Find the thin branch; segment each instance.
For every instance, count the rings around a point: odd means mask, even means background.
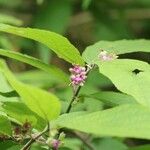
[[[26,142],[26,146],[25,144],[24,147],[20,150],[29,150],[32,144],[39,138],[44,134],[49,131],[49,122],[47,126],[41,133],[40,133],[35,137],[30,139],[30,140],[27,144]]]
[[[91,150],[95,150],[94,146],[89,142],[91,141],[89,141],[83,137],[80,133],[74,132],[73,132],[77,138],[78,138]]]
[[[75,92],[75,93],[72,98],[66,111],[66,113],[69,113],[72,107],[73,102],[74,102],[78,95],[80,91],[81,87],[80,85]]]
[[[82,86],[81,86],[77,87],[77,88],[74,92],[73,96],[70,102],[66,111],[66,113],[69,113],[72,107],[73,102],[77,99],[75,98],[77,98]],[[90,65],[92,66],[87,66],[86,75],[88,75],[91,70],[91,68],[92,70],[95,65]]]

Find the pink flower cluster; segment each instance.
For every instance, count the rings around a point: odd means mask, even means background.
[[[83,86],[86,78],[88,77],[86,75],[87,71],[86,73],[86,68],[78,65],[74,65],[73,67],[68,70],[71,72],[71,83],[72,85],[76,85]]]
[[[112,53],[108,53],[107,51],[101,51],[99,55],[99,59],[103,61],[110,61],[118,58],[118,56],[117,55]]]

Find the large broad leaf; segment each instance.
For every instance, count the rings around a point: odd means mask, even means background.
[[[12,131],[11,130],[11,126],[10,122],[6,116],[4,116],[0,115],[0,134],[11,135]]]
[[[83,97],[87,97],[97,99],[104,103],[106,106],[110,106],[113,107],[119,105],[128,104],[128,103],[132,104],[136,104],[137,103],[135,99],[131,96],[121,93],[117,92],[104,91],[100,91],[100,92],[88,95],[83,95]]]
[[[107,51],[111,53],[120,54],[136,52],[150,52],[150,40],[144,40],[140,39],[142,40],[127,40],[111,41],[100,41],[93,45],[87,47],[84,52],[83,55],[84,60],[89,63],[94,63],[98,58],[98,56],[101,50]]]
[[[140,61],[127,59],[119,59],[117,60],[116,60],[109,62],[100,63],[98,64],[100,72],[109,78],[117,88],[119,90],[123,92],[133,96],[139,103],[144,105],[148,107],[150,107],[150,66],[148,63]]]
[[[3,72],[7,79],[11,85],[18,93],[27,106],[34,112],[36,113],[43,118],[49,120],[51,120],[57,117],[59,117],[58,116],[60,112],[60,103],[57,97],[51,93],[49,91],[49,93],[41,89],[34,87],[28,85],[20,82],[21,81],[16,80],[16,79],[13,75],[9,70],[4,62],[1,59],[0,64],[0,71]]]
[[[58,126],[78,130],[84,132],[102,136],[109,136],[128,137],[141,138],[150,139],[150,135],[148,131],[150,130],[150,113],[149,109],[138,104],[133,105],[127,104],[128,105],[124,105],[110,109],[109,109],[88,114],[80,115],[72,117],[72,113],[70,114],[65,114],[61,116],[55,122]]]
[[[15,52],[6,50],[0,49],[0,55],[15,59],[22,62],[29,64],[42,70],[47,72],[53,76],[56,76],[57,78],[58,79],[66,82],[70,82],[68,80],[68,78],[67,74],[66,74],[58,68],[52,65],[49,65],[44,63],[38,59],[35,58],[30,56]]]
[[[31,123],[32,127],[34,127],[38,129],[43,129],[46,125],[46,121],[45,121],[35,113],[30,110],[24,103],[20,102],[4,102],[4,104],[2,106],[4,110],[5,113],[9,116],[17,120],[20,124],[25,124],[23,123],[27,122]]]
[[[1,31],[5,32],[10,33],[24,37],[35,40],[36,41],[40,42],[46,45],[47,46],[56,53],[59,57],[64,59],[69,62],[73,64],[77,64],[84,65],[84,62],[77,49],[64,37],[60,35],[53,32],[48,31],[44,30],[28,28],[20,28],[4,24],[0,24],[0,31]]]

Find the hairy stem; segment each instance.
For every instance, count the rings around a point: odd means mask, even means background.
[[[35,137],[30,139],[28,143],[25,144],[21,150],[29,150],[32,144],[39,138],[44,134],[49,131],[49,123],[48,123],[47,127],[40,133],[36,136]]]

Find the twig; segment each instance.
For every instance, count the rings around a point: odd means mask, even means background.
[[[91,150],[95,150],[94,146],[86,139],[81,135],[79,133],[75,132],[73,132],[76,136],[77,137]]]
[[[24,147],[20,150],[29,150],[31,145],[40,137],[44,134],[49,131],[49,122],[47,126],[41,133],[40,133],[35,137],[30,139],[30,141],[24,145]]]
[[[70,102],[66,111],[66,113],[69,113],[72,107],[72,105],[76,98],[77,98],[82,86],[79,86],[74,93],[74,94]],[[89,66],[87,65],[86,75],[88,75],[91,70],[92,68],[93,70],[94,65]]]
[[[66,111],[66,113],[69,113],[72,107],[73,102],[74,102],[78,95],[80,91],[81,87],[82,86],[79,86],[76,91],[72,98]]]

